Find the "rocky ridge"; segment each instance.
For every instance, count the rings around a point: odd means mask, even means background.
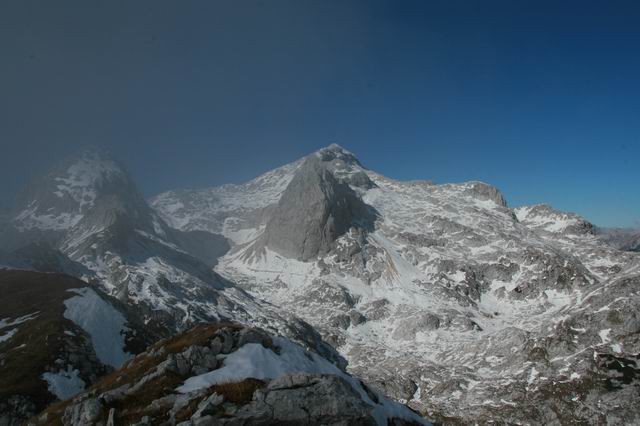
[[[453,422],[562,423],[572,420],[594,425],[604,421],[635,421],[637,400],[636,357],[640,350],[636,338],[639,328],[636,319],[640,259],[637,254],[620,251],[601,241],[588,221],[543,205],[510,209],[497,188],[480,182],[437,185],[427,181],[400,182],[364,168],[351,153],[334,144],[295,163],[270,172],[249,183],[226,189],[224,206],[208,195],[220,193],[216,188],[193,193],[198,202],[165,193],[150,202],[162,218],[184,229],[210,229],[202,217],[217,217],[223,222],[222,233],[232,241],[231,250],[219,260],[215,271],[244,287],[248,292],[308,321],[349,361],[349,370],[432,418]],[[370,226],[360,227],[354,219],[330,239],[311,237],[323,247],[301,257],[301,250],[285,250],[267,242],[287,235],[285,228],[270,226],[281,204],[295,210],[295,204],[287,201],[303,180],[311,186],[306,192],[321,194],[327,180],[344,183],[375,216]],[[246,188],[263,187],[259,200],[239,211],[224,207],[247,197]],[[334,178],[305,180],[307,162],[319,161],[321,169]],[[293,221],[299,234],[317,236],[319,221]],[[625,380],[610,388],[618,367],[627,371]],[[331,214],[351,218],[346,202]],[[269,187],[272,176],[278,176],[277,185]],[[197,212],[187,206],[198,204]]]
[[[199,325],[187,332],[159,342],[127,363],[123,368],[95,384],[89,391],[61,404],[54,405],[29,424],[48,424],[55,423],[71,426],[128,424],[135,425],[269,425],[274,424],[343,425],[427,424],[424,420],[405,407],[390,401],[361,382],[346,374],[316,353],[308,352],[287,339],[272,336],[263,331],[232,324]]]

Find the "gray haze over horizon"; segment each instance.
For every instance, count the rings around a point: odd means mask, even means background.
[[[635,54],[640,45],[640,5],[634,2],[531,2],[516,6],[506,1],[473,2],[467,1],[277,1],[155,2],[7,1],[0,4],[0,50],[4,61],[0,71],[0,204],[8,208],[21,187],[57,163],[89,146],[104,146],[126,165],[147,198],[170,189],[211,187],[226,183],[239,183],[335,142],[353,152],[366,167],[398,180],[428,179],[438,183],[480,180],[499,187],[511,206],[542,203],[580,214],[599,226],[627,227],[640,225],[640,167],[640,124],[636,116],[640,106],[640,57]]]

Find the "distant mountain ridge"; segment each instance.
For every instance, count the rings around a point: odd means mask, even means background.
[[[630,228],[598,228],[597,232],[600,236],[602,240],[613,246],[622,250],[640,252],[640,229]]]

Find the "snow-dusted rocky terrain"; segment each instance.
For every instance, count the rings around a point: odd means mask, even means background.
[[[364,168],[352,154],[334,144],[296,162],[267,173],[245,184],[202,190],[169,192],[152,199],[152,206],[164,221],[181,230],[221,233],[231,242],[231,250],[217,261],[216,271],[254,296],[308,321],[349,361],[349,370],[431,417],[448,422],[581,423],[640,423],[636,361],[640,350],[640,256],[605,244],[586,220],[542,205],[510,209],[498,189],[480,182],[436,185],[427,181],[400,182]]]
[[[135,308],[135,313],[145,322],[164,329],[168,334],[185,329],[198,322],[228,319],[271,325],[274,329],[298,327],[295,321],[283,318],[270,307],[212,271],[206,259],[228,250],[227,240],[217,234],[206,232],[185,232],[169,227],[147,203],[124,168],[104,153],[89,151],[57,168],[27,188],[9,221],[1,226],[0,243],[0,265],[21,269],[64,272],[94,283],[106,293]]]
[[[429,423],[405,406],[392,401],[341,370],[317,353],[305,349],[286,338],[272,336],[262,330],[227,324],[198,325],[194,329],[157,343],[128,363],[119,371],[95,384],[90,390],[74,399],[52,407],[32,421],[36,424],[102,425],[108,424],[163,425],[179,424],[183,426],[254,425],[425,425]]]
[[[63,294],[67,297],[50,306],[65,306],[64,314],[56,316],[56,322],[70,321],[81,329],[93,363],[87,374],[72,363],[61,362],[55,370],[57,350],[39,345],[28,345],[29,354],[36,356],[31,369],[39,372],[31,389],[37,388],[39,393],[34,402],[20,390],[19,377],[6,375],[8,393],[0,397],[0,412],[9,416],[9,425],[18,422],[55,398],[67,398],[89,385],[111,368],[121,365],[132,353],[124,349],[123,343],[130,321],[139,324],[149,342],[169,336],[202,322],[232,321],[255,325],[288,338],[328,360],[341,372],[346,362],[310,325],[256,297],[211,270],[212,260],[230,248],[226,238],[210,232],[177,230],[168,226],[142,197],[126,171],[118,163],[101,153],[88,152],[53,171],[27,188],[13,214],[8,214],[0,225],[0,268],[13,273],[65,273],[82,279],[82,285]],[[3,360],[9,353],[14,354],[14,324],[23,317],[7,314],[2,326],[0,354]],[[51,337],[62,342],[70,339],[64,329],[54,329]],[[0,302],[0,312],[13,308],[8,300]],[[124,313],[111,309],[107,298],[120,305]],[[28,303],[34,295],[24,294],[24,301]],[[21,364],[17,358],[11,369]]]
[[[65,291],[58,316],[73,323],[105,372],[134,353],[122,346],[123,329],[139,323],[151,340],[181,332],[200,322],[228,321],[256,326],[307,349],[336,367],[334,374],[346,380],[343,369],[395,399],[404,402],[428,418],[449,424],[498,423],[533,424],[631,424],[640,422],[638,367],[640,348],[640,254],[615,248],[584,218],[541,205],[511,209],[498,189],[484,183],[436,184],[429,181],[402,182],[390,179],[364,167],[353,154],[334,144],[241,185],[165,192],[147,203],[124,168],[104,154],[87,153],[62,165],[26,189],[17,208],[0,222],[0,267],[28,271],[65,273],[87,281],[86,289]],[[291,374],[302,368],[283,346],[274,354],[250,345],[228,359],[229,365],[240,362],[255,380],[278,380],[274,372]],[[63,398],[94,381],[69,363],[40,377],[40,384],[53,383],[48,393]],[[0,318],[0,356],[6,356],[5,343],[14,341],[13,324],[32,311]],[[231,371],[217,368],[201,369],[180,386],[203,384]],[[335,380],[305,379],[305,386],[342,390]],[[328,369],[305,366],[303,373],[326,375]],[[101,302],[119,305],[118,315]],[[266,368],[252,369],[257,358]],[[97,324],[110,324],[96,333]],[[47,358],[37,365],[51,365]]]

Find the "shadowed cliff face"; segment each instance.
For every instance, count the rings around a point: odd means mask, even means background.
[[[305,261],[329,251],[333,242],[352,227],[372,229],[375,214],[347,184],[338,180],[330,170],[328,164],[318,157],[313,156],[308,158],[296,174],[282,196],[273,215],[267,224],[263,240],[265,246],[287,257]]]

